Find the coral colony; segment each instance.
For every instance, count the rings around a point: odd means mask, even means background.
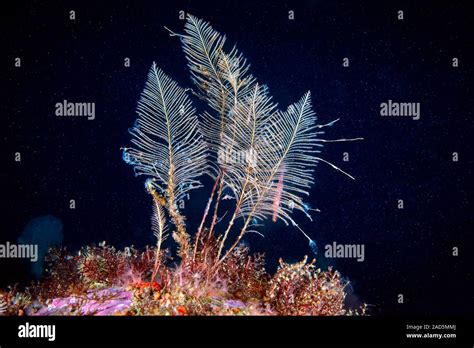
[[[313,181],[314,165],[321,161],[352,178],[351,176],[318,156],[324,142],[347,141],[361,139],[322,140],[323,128],[332,126],[337,120],[323,125],[317,125],[309,92],[285,110],[278,109],[265,85],[259,83],[249,72],[249,65],[235,47],[227,50],[226,39],[207,23],[192,16],[188,16],[183,34],[170,33],[181,40],[195,86],[194,90],[184,90],[153,62],[137,110],[138,118],[130,132],[132,145],[123,149],[123,160],[133,166],[136,175],[145,177],[145,187],[151,198],[152,208],[151,226],[157,243],[141,252],[132,247],[118,250],[103,243],[93,247],[89,246],[72,255],[64,249],[52,249],[46,257],[47,272],[43,280],[20,292],[14,287],[1,294],[3,313],[11,315],[311,315],[324,316],[365,314],[365,306],[351,310],[344,306],[346,282],[331,268],[324,272],[316,266],[316,261],[304,256],[301,262],[290,264],[281,260],[276,273],[272,275],[266,272],[264,254],[252,254],[242,240],[248,233],[256,233],[265,220],[270,224],[279,220],[299,232],[309,244],[308,252],[317,253],[317,243],[295,222],[297,210],[311,219],[309,205],[303,201]],[[192,190],[202,187],[200,177],[206,175],[213,179],[213,186],[199,226],[189,226],[179,204]],[[207,102],[210,109],[198,117],[191,103],[190,94]],[[219,209],[223,200],[234,205],[224,220]],[[177,257],[172,258],[170,250],[175,244]]]

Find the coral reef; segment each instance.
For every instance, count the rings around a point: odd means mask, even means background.
[[[0,292],[0,297],[3,311],[0,315],[38,316],[53,315],[171,315],[175,316],[192,315],[323,315],[321,316],[363,314],[366,308],[346,309],[344,305],[345,285],[337,271],[320,271],[305,257],[300,263],[288,264],[281,261],[276,273],[272,276],[265,271],[263,254],[250,255],[247,247],[239,245],[216,271],[212,262],[203,262],[205,256],[199,254],[195,261],[175,265],[165,260],[165,252],[161,256],[161,265],[156,274],[156,280],[151,280],[153,270],[155,249],[149,248],[141,252],[134,248],[118,250],[106,244],[99,247],[88,247],[72,256],[64,249],[52,249],[47,257],[47,274],[44,280],[33,283],[22,292],[15,287]]]

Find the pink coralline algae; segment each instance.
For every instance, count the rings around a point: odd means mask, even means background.
[[[51,315],[95,315],[99,316],[116,315],[127,310],[130,306],[132,302],[133,294],[132,292],[119,287],[112,287],[103,289],[88,291],[85,297],[80,297],[75,295],[63,298],[56,298],[36,312],[34,315],[40,316]]]

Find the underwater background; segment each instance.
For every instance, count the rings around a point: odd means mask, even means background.
[[[2,241],[16,241],[20,235],[41,231],[44,242],[60,239],[71,251],[104,240],[117,247],[154,245],[150,225],[151,201],[140,181],[122,160],[120,148],[130,142],[127,130],[136,118],[135,108],[150,65],[154,60],[183,87],[191,86],[180,44],[162,26],[179,32],[184,24],[179,18],[180,9],[209,21],[243,52],[251,63],[253,74],[267,85],[280,106],[285,107],[311,89],[314,109],[321,124],[340,118],[338,125],[327,130],[326,138],[365,137],[362,142],[326,144],[322,156],[356,177],[354,182],[323,163],[319,163],[308,204],[322,211],[313,215],[313,223],[300,214],[297,222],[319,245],[318,266],[332,265],[353,284],[347,299],[355,305],[367,302],[373,315],[467,315],[472,297],[472,232],[473,228],[472,181],[472,86],[472,44],[469,28],[473,16],[461,2],[371,2],[285,1],[145,2],[130,3],[51,2],[46,5],[35,2],[19,3],[14,9],[2,10],[3,53],[1,57],[3,141],[6,159],[2,165]],[[307,243],[294,228],[268,221],[262,229],[266,238],[251,233],[244,238],[253,251],[265,251],[268,270],[275,270],[280,257],[289,263],[312,253]],[[2,288],[16,282],[25,285],[34,278],[30,262],[2,259],[0,263],[0,284]],[[213,182],[203,177],[204,188],[192,192],[184,210],[191,232],[200,222]],[[95,120],[56,118],[54,105],[64,100],[97,103]],[[380,117],[380,103],[390,100],[420,102],[421,119]],[[324,245],[334,243],[365,244],[365,260],[324,258]],[[13,58],[22,56],[22,67],[16,70]],[[67,18],[71,8],[78,14],[74,22]],[[406,14],[403,22],[396,19],[399,8]],[[13,161],[15,151],[22,154],[21,164]],[[397,294],[404,294],[405,304],[397,303]],[[343,67],[343,57],[350,57],[350,67]],[[459,57],[459,67],[453,68],[452,57]],[[289,10],[295,11],[295,20],[287,20]],[[198,112],[206,109],[203,103],[195,102]],[[350,152],[350,161],[343,162],[343,152]],[[459,247],[459,257],[452,256],[452,247]],[[404,200],[404,209],[396,208],[399,198]],[[124,57],[130,57],[130,67],[124,67]],[[452,162],[453,152],[459,153],[459,161]],[[75,209],[70,209],[71,198],[77,203]]]

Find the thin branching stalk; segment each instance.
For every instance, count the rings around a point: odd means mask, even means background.
[[[215,182],[209,199],[200,225],[197,232],[195,242],[193,254],[193,261],[195,261],[195,259],[200,240],[200,238],[204,224],[214,197],[215,191],[217,187],[217,185],[220,181],[221,175],[220,172]]]
[[[223,190],[223,186],[224,182],[222,177],[221,176],[219,184],[219,188],[216,203],[214,209],[213,217],[209,231],[208,238],[210,238],[213,234],[214,229],[217,221],[217,216],[221,198]],[[225,175],[225,170],[223,170],[223,174]]]

